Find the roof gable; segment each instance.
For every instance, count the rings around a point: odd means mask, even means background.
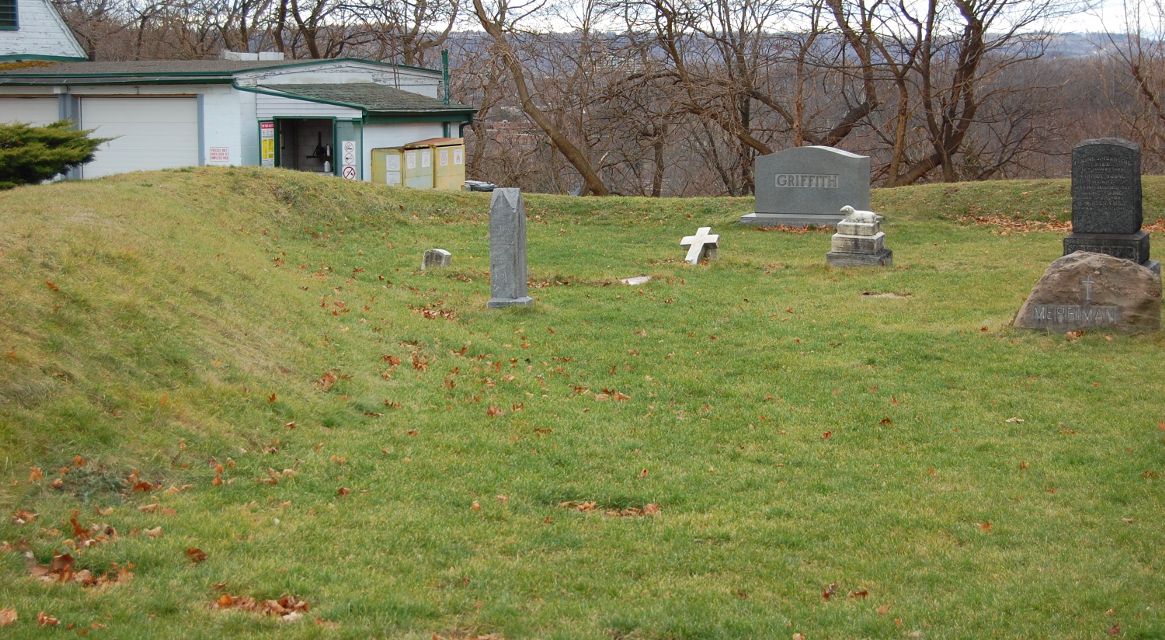
[[[16,0],[16,29],[0,29],[0,61],[7,60],[85,60],[87,55],[53,5],[50,0]]]

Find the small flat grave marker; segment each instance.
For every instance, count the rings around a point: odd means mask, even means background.
[[[683,237],[680,242],[680,246],[691,246],[684,260],[696,266],[701,259],[711,259],[715,258],[718,246],[718,234],[711,234],[711,227],[699,227],[695,235]]]
[[[425,250],[421,266],[422,271],[435,268],[442,268],[449,267],[451,263],[451,253],[446,250],[438,248]]]

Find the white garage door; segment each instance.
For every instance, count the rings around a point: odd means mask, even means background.
[[[57,97],[45,98],[26,98],[6,97],[0,99],[0,122],[7,123],[18,122],[40,126],[54,122],[59,119],[59,103]]]
[[[82,175],[85,179],[132,171],[198,165],[198,114],[196,98],[81,98],[81,128],[94,130],[93,137],[115,138],[99,147],[95,160],[82,168]]]

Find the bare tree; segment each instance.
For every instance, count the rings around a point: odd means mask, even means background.
[[[491,10],[487,10],[482,0],[473,0],[474,12],[482,27],[493,40],[496,53],[507,70],[516,90],[522,110],[545,134],[553,147],[581,176],[584,184],[583,193],[588,192],[597,195],[607,195],[609,191],[591,160],[566,131],[559,117],[558,122],[543,107],[541,98],[532,86],[532,77],[525,67],[511,38],[517,24],[543,8],[544,2],[510,5],[509,0],[498,0]],[[588,20],[581,35],[585,49],[590,25]]]

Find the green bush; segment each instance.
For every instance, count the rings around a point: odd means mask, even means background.
[[[70,169],[93,160],[96,147],[109,139],[89,138],[90,130],[76,130],[67,119],[44,126],[33,126],[21,123],[0,124],[0,190],[8,189],[25,184],[35,184],[63,173]]]

